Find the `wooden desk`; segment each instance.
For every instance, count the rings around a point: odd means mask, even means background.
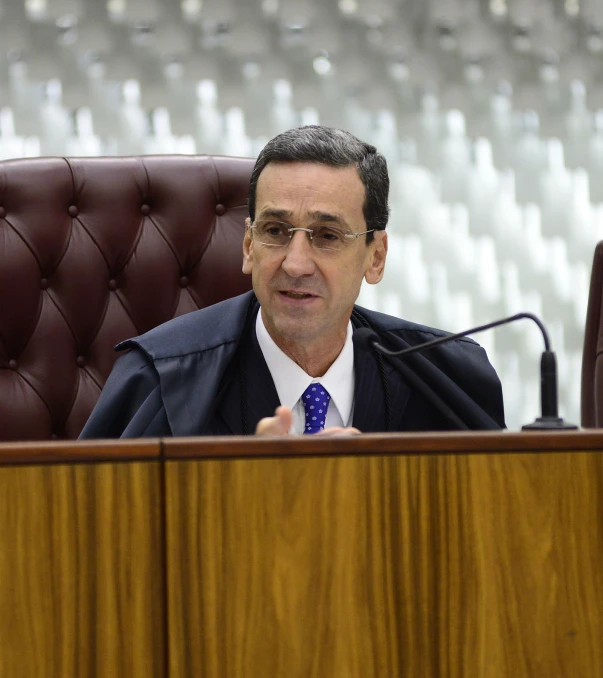
[[[0,678],[144,678],[165,676],[165,575],[160,443],[137,442],[87,443],[0,444],[0,503]]]
[[[0,468],[0,520],[12,527],[0,537],[0,676],[138,676],[257,678],[456,677],[603,677],[603,432],[556,434],[465,434],[370,436],[348,439],[177,439],[152,442],[154,456],[141,461],[74,465],[79,443],[55,447],[56,459],[48,464]],[[31,653],[30,629],[36,629],[37,655],[26,659],[28,672],[5,673],[3,666],[19,667],[25,641]],[[132,453],[138,443],[102,443],[118,456]],[[9,482],[3,475],[28,471],[19,482]],[[100,647],[112,660],[111,671],[99,659]],[[62,450],[71,454],[70,464],[58,464]],[[5,611],[19,610],[10,629]],[[6,446],[0,446],[0,463],[8,464]],[[58,582],[50,595],[44,582]],[[74,673],[59,672],[64,666],[76,666]],[[63,579],[59,563],[72,575]]]

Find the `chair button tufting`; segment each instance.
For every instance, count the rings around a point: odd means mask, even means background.
[[[82,356],[78,356],[76,360],[76,363],[78,367],[82,368],[86,365],[86,361],[84,357]]]
[[[188,286],[189,284],[189,278],[186,276],[182,276],[179,281],[179,283],[180,287],[184,288]]]
[[[71,217],[74,217],[78,216],[79,212],[78,206],[72,205],[68,207],[68,212]]]
[[[140,209],[141,213],[146,216],[147,215],[149,215],[151,211],[151,207],[147,204],[143,204]]]
[[[40,281],[40,287],[42,290],[46,290],[49,286],[49,282],[47,278],[42,278]]]
[[[58,434],[54,433],[51,434],[51,439],[54,440],[58,440],[59,438]]]
[[[6,209],[2,206],[0,206],[0,218],[4,218],[6,215]]]
[[[117,282],[115,279],[110,279],[108,285],[109,289],[113,291],[115,291],[117,288],[118,287]]]
[[[222,204],[217,204],[215,207],[215,213],[219,216],[223,216],[226,212],[226,207]]]
[[[11,359],[8,364],[9,368],[14,371],[15,370],[17,370],[18,364],[16,360],[15,359]]]

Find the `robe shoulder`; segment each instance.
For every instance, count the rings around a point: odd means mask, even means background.
[[[118,358],[90,417],[80,435],[80,439],[153,437],[171,435],[170,428],[161,396],[158,373],[145,352],[134,348]]]
[[[201,353],[231,342],[238,342],[244,322],[253,298],[253,293],[249,292],[197,311],[185,314],[156,327],[144,334],[122,342],[116,346],[116,351],[139,346],[154,361],[188,355],[192,353]]]
[[[210,410],[221,379],[236,350],[246,318],[254,298],[252,292],[170,320],[142,335],[122,342],[116,346],[116,350],[129,350],[117,360],[93,411],[81,434],[80,438],[108,438],[198,434],[202,429],[207,414]]]
[[[375,331],[382,332],[398,332],[403,333],[409,341],[415,336],[417,344],[438,337],[448,336],[450,333],[443,330],[420,324],[375,311],[369,310],[359,306],[355,306],[354,309],[368,320]],[[480,345],[472,339],[468,337],[464,337],[455,341],[462,342],[474,345]]]
[[[438,390],[446,386],[433,377],[438,374],[430,369],[422,371],[421,367],[426,365],[426,359],[454,383],[473,401],[501,428],[505,428],[504,405],[501,382],[484,349],[475,341],[468,337],[463,337],[416,355],[413,360],[424,378]],[[451,334],[444,331],[359,307],[355,307],[368,321],[373,328],[393,350],[408,346],[413,346]]]

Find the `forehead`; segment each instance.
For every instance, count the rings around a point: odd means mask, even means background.
[[[298,163],[272,162],[267,165],[259,176],[256,195],[256,210],[259,215],[262,210],[271,208],[287,210],[297,215],[319,211],[336,214],[350,221],[363,218],[363,209],[365,197],[365,189],[355,166],[336,167],[315,163]]]

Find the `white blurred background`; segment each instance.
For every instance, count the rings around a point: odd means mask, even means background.
[[[339,126],[376,145],[388,158],[392,183],[389,267],[380,286],[363,288],[360,304],[454,332],[522,310],[538,314],[548,327],[559,359],[561,415],[578,423],[581,352],[591,263],[595,244],[603,235],[603,0],[0,0],[0,159],[44,155],[115,155],[157,153],[198,153],[255,156],[270,137],[295,125],[316,123]],[[512,430],[535,418],[539,409],[538,367],[542,344],[538,331],[528,321],[475,337],[486,348],[503,382],[508,425]]]

